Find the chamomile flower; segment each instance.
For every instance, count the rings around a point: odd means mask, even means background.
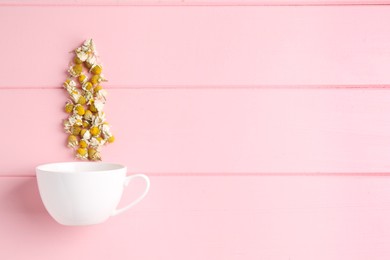
[[[83,116],[85,114],[85,110],[83,106],[79,104],[74,107],[74,112],[81,116]]]
[[[96,161],[101,160],[100,152],[97,149],[93,148],[89,148],[88,151],[88,158],[93,161]]]
[[[90,131],[92,136],[98,136],[100,133],[100,129],[96,126],[92,126],[94,127],[91,127]]]
[[[91,68],[91,73],[96,75],[100,75],[102,73],[102,69],[101,65],[96,65]]]
[[[81,95],[79,98],[77,103],[81,105],[87,104],[86,103],[86,98],[85,97]]]
[[[78,76],[78,80],[80,84],[84,84],[87,80],[88,79],[86,75],[83,73],[82,73]]]
[[[84,114],[84,119],[90,121],[92,121],[94,116],[93,117],[93,112],[92,114],[91,110],[86,110]]]
[[[76,157],[80,159],[87,159],[88,157],[88,152],[87,148],[81,148],[81,147],[77,149],[76,153]]]
[[[93,87],[93,84],[90,82],[89,81],[85,82],[82,86],[82,89],[86,91],[91,91]]]
[[[98,75],[93,75],[90,80],[91,83],[93,83],[91,84],[95,86],[96,85],[99,83],[100,83],[101,79],[100,81],[100,76]]]
[[[88,147],[88,143],[87,140],[83,139],[81,139],[79,143],[80,148],[87,148]]]
[[[108,144],[109,143],[113,143],[115,141],[115,137],[113,135],[111,136],[107,139]]]
[[[78,136],[80,133],[82,129],[80,126],[78,126],[74,125],[73,127],[72,125],[71,131],[74,136]]]
[[[82,64],[76,64],[72,66],[71,66],[68,71],[69,71],[70,75],[74,77],[78,77],[82,72],[83,71]]]
[[[68,147],[75,148],[78,144],[78,140],[76,136],[72,134],[73,135],[69,135],[68,140]]]
[[[72,102],[68,101],[65,106],[65,112],[69,114],[73,112],[73,110],[74,106]]]

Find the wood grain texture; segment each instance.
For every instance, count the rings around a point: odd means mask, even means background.
[[[227,89],[223,91],[216,89],[190,89],[184,90],[158,89],[110,89],[105,110],[117,142],[103,149],[103,160],[120,162],[129,166],[130,172],[142,172],[152,174],[220,174],[224,173],[237,174],[341,173],[381,173],[390,171],[390,162],[388,158],[390,151],[390,89]],[[49,90],[1,90],[0,95],[0,107],[2,122],[1,134],[3,138],[0,153],[2,160],[0,174],[5,175],[22,173],[32,175],[36,165],[47,162],[72,160],[72,152],[65,144],[67,136],[62,129],[62,122],[67,116],[62,110],[66,100],[65,90],[53,89]],[[14,102],[23,100],[23,104]]]
[[[301,6],[297,7],[283,6],[227,6],[223,7],[201,6],[196,7],[176,6],[57,6],[1,6],[0,11],[0,54],[1,88],[51,88],[61,86],[71,56],[69,52],[87,38],[95,38],[110,86],[117,87],[140,86],[146,87],[153,86],[204,86],[219,87],[223,86],[310,85],[390,85],[390,61],[388,25],[387,21],[390,16],[390,6]]]
[[[103,224],[94,226],[73,228],[59,225],[52,220],[43,207],[38,194],[35,178],[0,178],[0,242],[1,246],[0,258],[17,260],[28,259],[56,259],[60,260],[77,259],[190,259],[222,259],[231,260],[241,259],[254,260],[260,259],[279,260],[283,259],[318,260],[350,259],[363,260],[370,259],[387,260],[390,253],[388,242],[390,238],[390,223],[388,219],[390,212],[390,196],[389,191],[390,181],[388,177],[338,177],[151,177],[152,188],[145,200],[130,211],[109,220]],[[129,201],[142,188],[140,183],[134,183],[131,190],[126,192],[122,202]]]

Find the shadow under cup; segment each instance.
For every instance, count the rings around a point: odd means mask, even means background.
[[[41,165],[36,168],[36,173],[39,191],[42,200],[45,207],[51,216],[59,223],[65,225],[89,225],[101,223],[107,220],[110,216],[114,216],[128,209],[136,204],[144,198],[149,190],[150,184],[149,178],[142,174],[126,176],[127,169],[124,165],[101,162],[64,162]],[[119,210],[116,209],[122,196],[124,188],[131,180],[138,177],[143,178],[147,184],[144,193],[129,205]]]

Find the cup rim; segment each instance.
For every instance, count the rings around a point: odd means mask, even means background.
[[[94,173],[111,172],[115,172],[119,170],[123,170],[123,169],[127,170],[127,167],[123,165],[118,163],[102,162],[54,162],[50,163],[47,163],[39,165],[36,168],[36,173],[40,172],[51,173],[51,174],[56,173],[73,174],[86,173]],[[71,171],[67,172],[54,168],[50,168],[54,166],[58,167],[62,165],[66,166],[73,165],[92,165],[96,167],[97,165],[101,165],[112,166],[108,169],[95,169],[89,170]]]

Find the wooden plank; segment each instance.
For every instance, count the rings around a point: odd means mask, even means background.
[[[390,85],[390,62],[388,21],[390,16],[390,6],[330,6],[325,8],[318,6],[303,6],[292,8],[288,6],[227,6],[223,7],[137,6],[2,6],[0,10],[0,56],[3,60],[0,64],[1,81],[0,88],[51,88],[61,86],[71,56],[68,52],[77,47],[84,39],[91,37],[95,39],[111,87],[134,87],[175,86],[179,87],[204,86],[212,87],[233,86],[239,87],[273,85]]]
[[[173,6],[177,5],[184,6],[196,6],[201,5],[216,6],[228,6],[232,5],[237,6],[245,6],[249,5],[254,6],[281,6],[285,5],[290,6],[314,6],[343,5],[386,5],[390,4],[390,1],[386,0],[311,0],[234,0],[123,0],[119,1],[113,0],[79,0],[75,1],[63,0],[53,2],[48,0],[14,0],[12,1],[1,1],[0,6],[40,6],[44,5],[57,6],[81,6],[85,5],[92,6],[146,6],[150,5],[157,6],[166,6],[164,5]]]
[[[227,89],[223,91],[216,89],[111,89],[105,110],[117,142],[103,149],[103,160],[114,161],[128,165],[131,172],[182,174],[186,173],[203,174],[245,173],[250,174],[339,173],[381,173],[390,171],[390,162],[388,158],[390,151],[390,89]],[[65,146],[66,135],[60,126],[67,115],[62,111],[67,95],[64,90],[20,90],[4,90],[0,91],[1,130],[2,142],[0,153],[2,160],[0,171],[2,175],[25,173],[33,176],[35,166],[40,163],[72,160],[72,151]]]
[[[390,256],[388,244],[390,236],[389,178],[384,176],[318,177],[194,177],[151,177],[152,187],[146,199],[130,211],[109,220],[103,224],[86,227],[64,227],[54,222],[46,212],[40,200],[34,178],[0,178],[0,258],[18,260],[32,258],[47,260],[55,258],[59,260],[76,259],[174,259],[227,259],[267,259],[271,260],[288,259],[312,260],[349,259],[363,260],[370,259],[387,260]],[[123,198],[123,202],[131,199],[135,192],[127,191]],[[137,183],[133,187],[136,191],[140,184]]]

